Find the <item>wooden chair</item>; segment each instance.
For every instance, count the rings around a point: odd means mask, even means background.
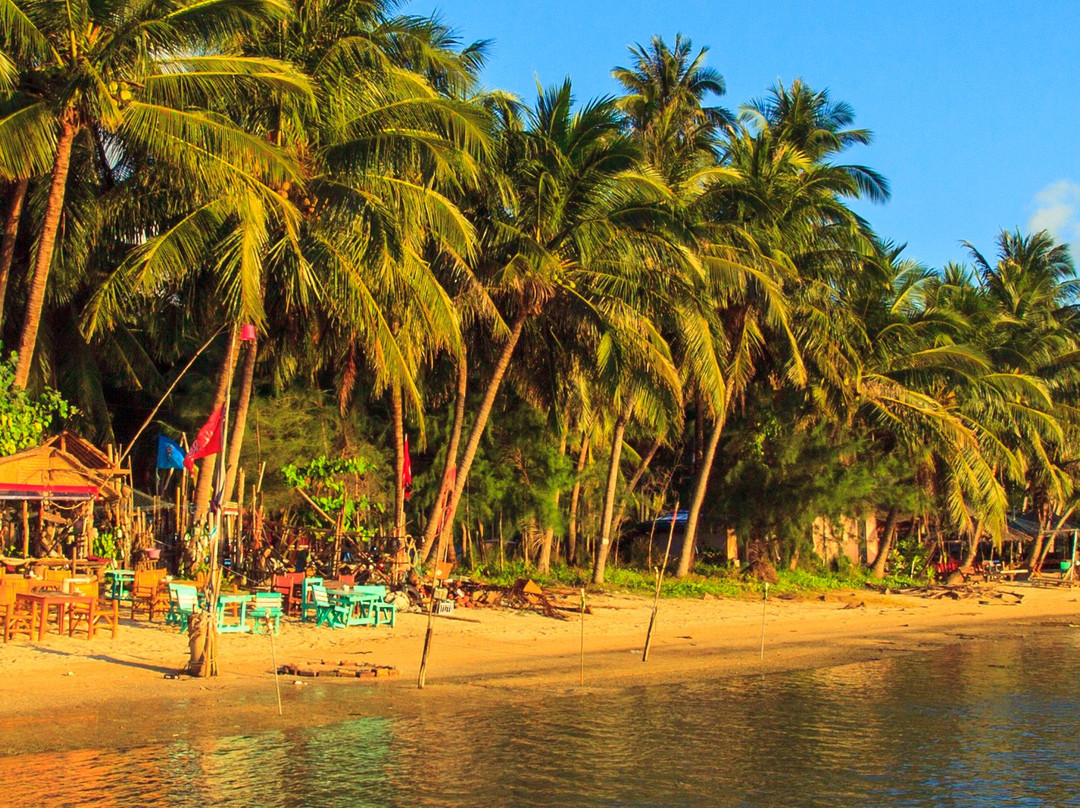
[[[348,625],[349,613],[348,607],[331,600],[327,591],[323,586],[317,584],[309,587],[315,609],[316,626],[328,625],[332,628],[346,627]]]
[[[17,603],[16,598],[18,587],[11,585],[15,580],[6,579],[0,586],[0,627],[2,631],[5,644],[19,634],[25,634],[28,640],[33,640],[36,635],[37,626],[35,617],[36,612],[27,605]]]
[[[119,610],[118,601],[101,597],[100,586],[97,582],[82,582],[74,586],[77,594],[92,596],[95,601],[91,604],[72,604],[68,609],[68,634],[73,637],[78,630],[85,630],[87,639],[93,639],[100,624],[111,630],[111,637],[115,639],[118,628]]]
[[[300,603],[297,598],[297,589],[305,579],[305,575],[302,571],[277,575],[273,576],[270,592],[282,595],[283,601],[283,607],[286,613],[293,614],[299,611]]]
[[[267,627],[268,622],[272,622],[274,634],[278,634],[280,629],[280,621],[283,614],[283,595],[278,592],[263,593],[258,591],[254,596],[253,606],[249,612],[254,621],[253,630],[256,634]]]
[[[151,570],[136,570],[131,593],[131,618],[134,619],[137,610],[145,610],[148,614],[148,620],[153,621],[156,615],[164,615],[168,610],[168,589],[162,585],[166,572],[165,568]]]

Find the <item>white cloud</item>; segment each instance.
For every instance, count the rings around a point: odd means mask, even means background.
[[[1034,211],[1029,219],[1027,227],[1029,233],[1047,229],[1058,241],[1080,246],[1080,184],[1067,180],[1059,180],[1049,185],[1035,195],[1033,202]]]

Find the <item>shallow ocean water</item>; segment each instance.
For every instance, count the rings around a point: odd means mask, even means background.
[[[341,700],[342,721],[327,725],[224,735],[191,735],[134,749],[88,749],[2,758],[7,776],[0,786],[0,805],[457,806],[1080,806],[1080,628],[1042,628],[995,642],[962,642],[946,649],[830,668],[708,682],[551,692],[477,688],[455,689],[445,698],[387,698],[374,687],[358,702],[355,691],[330,686],[310,693],[326,707]]]

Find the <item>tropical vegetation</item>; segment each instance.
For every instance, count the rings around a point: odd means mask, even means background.
[[[463,43],[441,19],[400,15],[389,0],[68,0],[0,0],[0,329],[18,358],[4,377],[5,453],[41,440],[54,410],[72,427],[104,442],[128,443],[165,390],[175,388],[155,416],[158,432],[192,435],[209,413],[229,403],[225,497],[234,497],[240,469],[265,469],[270,504],[297,512],[306,507],[292,494],[319,479],[325,508],[345,508],[328,468],[364,476],[363,501],[347,518],[369,534],[413,538],[421,561],[448,550],[478,568],[519,564],[542,575],[574,574],[603,584],[614,567],[657,565],[676,503],[681,527],[671,560],[676,577],[686,578],[712,545],[724,561],[765,559],[790,570],[821,570],[828,528],[878,515],[880,541],[862,563],[878,579],[932,542],[959,541],[970,564],[984,541],[997,546],[1010,536],[1010,515],[1031,514],[1040,529],[1024,549],[1032,565],[1047,551],[1043,537],[1077,506],[1080,348],[1073,259],[1048,233],[1002,232],[992,256],[971,245],[968,265],[921,267],[853,210],[854,201],[888,202],[888,180],[848,157],[873,140],[848,105],[796,79],[732,110],[720,106],[725,79],[685,37],[633,46],[614,75],[619,95],[579,100],[569,78],[525,100],[481,85],[486,43]],[[195,493],[197,519],[209,511],[214,463],[204,460]],[[135,480],[152,485],[152,441],[134,447]]]

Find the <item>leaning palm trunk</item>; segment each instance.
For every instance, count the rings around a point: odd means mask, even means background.
[[[441,533],[446,534],[451,530],[457,510],[467,482],[469,472],[501,384],[523,329],[528,313],[524,308],[517,316],[512,325],[508,339],[499,355],[490,378],[461,458],[455,484],[443,523]]]
[[[246,427],[246,420],[249,409],[253,385],[257,348],[257,342],[251,341],[248,347],[241,373],[239,396],[232,433],[229,442],[226,465],[226,473],[223,502],[232,500],[240,463],[240,458]]]
[[[612,437],[612,447],[605,490],[604,508],[602,518],[600,540],[597,544],[595,555],[592,582],[596,584],[603,584],[610,541],[622,446],[625,429],[631,415],[631,407],[627,407],[616,420]]]
[[[400,386],[396,382],[391,385],[391,405],[393,424],[393,437],[395,456],[394,500],[395,504],[394,525],[394,537],[399,540],[405,539],[405,518],[404,509],[405,497],[403,473],[405,460],[404,441],[403,408],[402,394]]]
[[[30,373],[52,260],[63,207],[73,145],[78,129],[72,122],[65,121],[62,125],[52,172],[50,189],[46,204],[41,235],[38,245],[30,285],[18,356],[18,362],[13,383],[16,388],[25,388]]]
[[[537,570],[542,574],[550,573],[551,560],[554,538],[554,526],[550,523],[544,531],[539,556],[537,562]],[[558,451],[560,459],[566,453],[568,434],[568,429],[564,425]],[[561,491],[555,491],[553,498],[553,512],[557,514],[561,497]]]
[[[896,532],[898,520],[898,507],[892,506],[889,511],[886,520],[883,538],[878,548],[878,552],[872,564],[871,576],[879,580],[884,577],[886,564],[891,551]],[[979,529],[976,526],[976,537]]]
[[[964,570],[969,569],[973,566],[978,552],[981,532],[981,520],[976,519],[973,531],[962,563],[960,568]]]
[[[217,456],[211,455],[203,459],[199,466],[199,471],[194,496],[194,515],[193,524],[198,525],[203,523],[206,519],[213,490],[213,480],[217,463]],[[214,413],[225,404],[237,356],[237,329],[234,323],[230,328],[230,334],[228,346],[223,362],[213,403],[210,412]]]
[[[693,557],[697,526],[718,444],[723,432],[725,421],[722,415],[714,425],[706,446],[702,461],[696,472],[693,492],[678,566],[676,572],[676,577],[685,577],[689,572]]]
[[[1050,517],[1049,512],[1044,515],[1040,515],[1038,532],[1030,547],[1024,562],[1024,567],[1033,572],[1038,569],[1038,565],[1042,552],[1043,544],[1046,533],[1049,527]]]
[[[1038,561],[1037,569],[1041,570],[1049,553],[1054,549],[1056,542],[1056,538],[1073,512],[1074,508],[1070,506],[1057,521],[1052,532],[1047,531]]]
[[[27,177],[18,180],[15,186],[10,206],[5,220],[2,246],[0,246],[0,326],[3,322],[5,298],[10,276],[10,271],[13,261],[17,234],[23,206],[29,183]]]
[[[567,547],[566,552],[568,565],[573,566],[577,561],[578,515],[582,482],[581,477],[587,460],[590,441],[587,433],[583,433],[576,469],[575,480],[572,488],[568,519]]]
[[[627,484],[620,502],[619,510],[614,519],[614,530],[618,531],[623,521],[627,504],[650,465],[662,442],[661,438],[657,437]]]
[[[426,525],[420,555],[422,559],[427,559],[434,549],[445,499],[451,486],[453,470],[457,464],[457,457],[465,414],[468,369],[466,356],[463,345],[457,368],[457,384],[454,419],[439,489],[430,511]]]

